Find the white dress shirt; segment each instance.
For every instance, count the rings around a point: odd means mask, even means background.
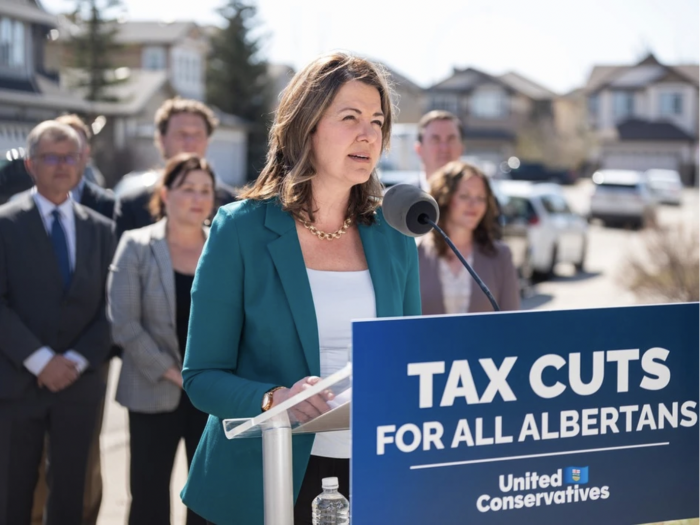
[[[440,280],[442,288],[445,311],[448,314],[459,314],[468,312],[472,288],[472,278],[467,269],[460,264],[456,275],[445,258],[441,257],[438,260]],[[473,257],[471,253],[466,259],[469,264],[473,266]]]
[[[54,219],[52,214],[55,209],[59,211],[67,242],[70,266],[73,272],[75,268],[76,252],[76,239],[75,218],[72,199],[68,195],[66,200],[58,206],[39,194],[35,186],[32,190],[32,195],[47,233],[50,237]],[[35,375],[38,376],[55,355],[55,351],[48,346],[44,346],[32,353],[23,363],[26,368]],[[82,373],[88,366],[88,361],[80,354],[72,349],[63,354],[65,358],[75,362],[78,372]]]
[[[369,270],[340,272],[307,269],[316,314],[319,336],[321,377],[325,378],[345,367],[349,361],[352,336],[352,319],[376,318],[375,294]],[[311,454],[316,456],[338,458],[349,458],[351,448],[350,431],[335,431],[316,434]]]

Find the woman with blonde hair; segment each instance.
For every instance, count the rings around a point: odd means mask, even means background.
[[[256,182],[242,194],[243,201],[222,208],[217,214],[195,278],[188,349],[183,372],[185,388],[196,407],[212,414],[195,457],[182,501],[216,525],[263,523],[262,441],[253,439],[227,440],[222,430],[222,419],[253,417],[279,404],[348,364],[352,319],[421,314],[416,243],[387,226],[380,209],[381,187],[374,169],[390,138],[392,114],[389,88],[383,72],[368,60],[337,53],[316,59],[293,78],[283,94],[271,131],[267,163]],[[295,523],[311,523],[311,501],[321,490],[321,479],[330,476],[339,477],[341,494],[349,495],[349,432],[293,437]],[[327,399],[316,395],[299,407],[300,415],[310,417],[328,410]]]
[[[520,306],[518,279],[509,247],[496,239],[498,207],[487,177],[475,166],[459,161],[453,161],[440,169],[430,178],[430,193],[437,201],[441,217],[438,223],[490,290],[501,310],[518,310]],[[453,314],[472,312],[489,312],[494,310],[490,302],[440,235],[434,231],[419,240],[419,256],[422,309],[423,315]]]

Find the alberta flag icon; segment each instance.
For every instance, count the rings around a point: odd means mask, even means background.
[[[565,470],[564,479],[565,483],[572,484],[584,484],[588,483],[588,467],[567,467]]]

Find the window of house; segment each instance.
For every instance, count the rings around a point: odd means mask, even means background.
[[[147,46],[143,48],[142,59],[143,68],[147,70],[153,70],[157,71],[166,69],[166,49],[160,46]]]
[[[494,119],[506,116],[507,110],[507,99],[504,93],[500,90],[477,90],[472,96],[470,106],[472,115],[476,117],[487,119]]]
[[[3,16],[0,20],[0,67],[20,68],[24,66],[25,62],[25,35],[23,22],[15,21]]]
[[[626,117],[630,117],[634,115],[634,95],[632,92],[624,91],[618,91],[613,93],[613,108],[615,116],[619,118]]]
[[[448,111],[456,115],[459,111],[458,99],[454,96],[448,95],[434,95],[432,99],[432,110],[441,110]]]
[[[599,109],[599,97],[596,93],[596,95],[591,95],[588,99],[588,110],[590,115],[594,117],[598,115]]]
[[[14,21],[14,33],[12,54],[11,61],[12,65],[16,67],[22,67],[25,62],[25,37],[24,24],[19,21]]]
[[[661,115],[669,116],[670,115],[681,115],[683,111],[683,97],[681,93],[668,92],[668,93],[660,93],[660,111]]]

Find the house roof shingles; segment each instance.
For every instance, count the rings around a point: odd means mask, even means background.
[[[502,81],[518,92],[523,94],[534,100],[547,100],[557,97],[556,93],[537,83],[514,72],[510,72],[497,77]]]
[[[591,71],[584,89],[586,93],[593,93],[607,86],[625,89],[635,89],[642,88],[649,84],[661,79],[670,73],[675,73],[697,86],[700,82],[700,67],[696,64],[666,65],[659,63],[653,55],[649,55],[645,59],[634,65],[613,65],[595,66]]]
[[[463,70],[455,69],[453,75],[431,87],[430,90],[443,91],[468,91],[482,84],[497,84],[512,92],[520,93],[534,100],[550,100],[556,97],[556,93],[533,81],[515,72],[511,72],[498,76],[490,75],[473,68],[468,68]]]
[[[693,141],[696,139],[672,123],[664,121],[654,122],[636,119],[630,119],[617,125],[617,129],[620,140],[631,141]]]
[[[171,44],[185,37],[188,32],[196,25],[192,22],[173,22],[167,23],[163,22],[143,21],[128,21],[117,25],[118,33],[116,34],[115,41],[121,44],[143,43],[162,44]]]
[[[122,114],[128,115],[140,112],[155,93],[168,83],[167,72],[136,69],[131,69],[124,81],[108,87],[105,91],[105,95],[115,99],[115,102],[96,102],[90,104],[95,111],[109,115]],[[85,76],[84,72],[74,69],[66,69],[61,78],[64,89],[70,89],[85,97],[88,88],[74,87],[79,79]]]
[[[0,15],[5,15],[23,21],[44,25],[50,27],[56,27],[58,21],[56,16],[47,12],[34,0],[3,0],[0,4]]]

